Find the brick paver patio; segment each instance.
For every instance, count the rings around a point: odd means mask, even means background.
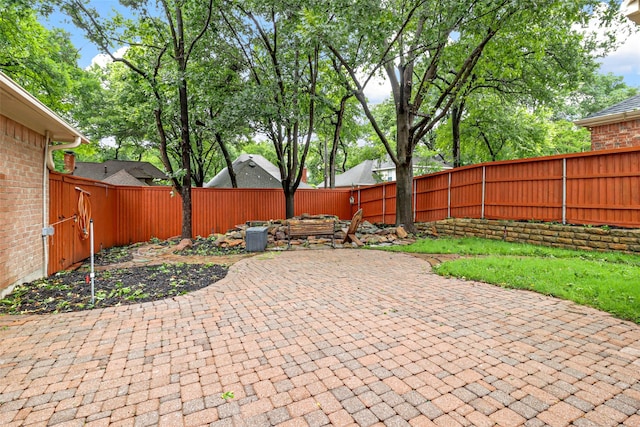
[[[235,264],[225,280],[192,294],[158,302],[62,315],[0,317],[0,425],[119,426],[272,426],[372,425],[403,426],[544,426],[640,426],[640,327],[586,307],[529,292],[509,290],[474,282],[441,278],[431,273],[427,262],[407,255],[358,250],[320,250],[262,254]],[[224,400],[221,394],[231,392],[235,397]]]

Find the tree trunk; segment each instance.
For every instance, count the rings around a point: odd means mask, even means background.
[[[189,102],[186,75],[186,67],[187,67],[184,49],[182,18],[181,10],[177,7],[176,12],[176,19],[178,24],[179,36],[180,36],[176,52],[176,60],[178,61],[180,73],[180,78],[178,90],[180,107],[180,113],[181,159],[182,167],[186,170],[182,180],[182,201],[183,217],[181,237],[184,239],[191,239],[193,234],[192,231],[192,210],[191,189],[192,185],[191,178],[191,149],[188,102]]]
[[[291,218],[295,216],[294,207],[294,198],[295,192],[290,190],[291,189],[285,189],[284,191],[285,195],[286,215],[287,219]]]
[[[460,153],[460,123],[462,115],[462,109],[458,104],[454,104],[451,109],[452,140],[452,147],[453,167],[456,168],[461,166]]]
[[[413,180],[412,157],[412,140],[410,130],[410,116],[407,109],[401,108],[397,112],[397,152],[396,175],[396,225],[402,225],[406,231],[413,233],[416,231],[413,214]]]
[[[327,187],[328,189],[329,179],[329,166],[328,161],[327,140],[325,136],[323,146],[323,153],[322,155],[324,167],[324,171],[323,172],[324,176],[323,181],[325,190]]]
[[[415,228],[413,216],[413,172],[411,162],[402,164],[396,166],[396,225],[401,225],[409,232],[415,232]]]
[[[192,235],[192,194],[191,185],[187,186],[185,185],[182,189],[181,195],[182,201],[182,227],[181,236],[184,240],[186,238],[191,239]]]
[[[233,163],[231,159],[229,151],[226,146],[224,142],[220,133],[216,132],[215,136],[223,155],[224,160],[228,171],[231,182],[232,188],[238,188],[237,179],[235,172],[233,168]]]
[[[330,188],[335,188],[336,164],[336,160],[338,148],[340,140],[340,135],[343,124],[347,101],[351,95],[342,97],[340,104],[339,110],[335,111],[336,115],[336,121],[334,129],[332,145],[330,157],[329,161],[330,169],[329,175],[330,177]]]

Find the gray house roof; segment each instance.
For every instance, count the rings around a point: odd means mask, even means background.
[[[381,181],[381,176],[383,172],[395,171],[396,166],[390,159],[382,160],[366,160],[341,174],[335,176],[335,187],[345,187],[371,185],[375,184]],[[451,165],[436,157],[425,159],[415,158],[413,162],[414,164],[414,173],[420,174],[429,173],[451,168]]]
[[[145,182],[138,179],[133,176],[124,169],[121,170],[101,181],[106,183],[118,186],[148,186]]]
[[[279,168],[262,156],[255,154],[242,154],[231,164],[236,175],[238,188],[282,188],[280,172]],[[231,181],[227,168],[225,168],[203,186],[209,188],[232,188]],[[301,182],[298,188],[314,188],[307,184]]]
[[[429,158],[412,158],[412,164],[414,169],[414,173],[426,173],[437,172],[442,170],[451,169],[452,165],[446,162],[438,156],[436,156]],[[395,170],[396,166],[389,158],[384,161],[378,160],[373,164],[373,172],[378,172],[390,170]]]
[[[102,181],[123,170],[125,170],[131,176],[147,185],[152,185],[154,179],[159,179],[164,180],[169,178],[164,173],[150,163],[146,162],[115,160],[109,160],[102,163],[88,162],[76,162],[76,167],[72,175]]]
[[[590,115],[583,119],[575,121],[574,123],[580,126],[589,127],[622,122],[638,118],[640,118],[640,95],[636,95],[612,106]]]
[[[376,184],[377,182],[374,177],[372,169],[374,164],[374,160],[366,160],[343,173],[335,176],[335,187],[346,187],[370,185]]]

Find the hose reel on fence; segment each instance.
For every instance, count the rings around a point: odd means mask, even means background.
[[[78,187],[74,188],[79,191],[78,204],[78,208],[77,225],[80,239],[85,240],[89,238],[90,234],[89,225],[91,218],[91,212],[90,193]]]

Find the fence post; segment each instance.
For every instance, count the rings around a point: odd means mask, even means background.
[[[482,166],[482,198],[481,215],[481,219],[484,219],[485,215],[485,198],[486,172],[486,166]]]
[[[562,224],[566,224],[566,220],[567,190],[567,159],[563,157],[563,161],[562,184]]]
[[[450,171],[448,174],[448,203],[447,201],[448,207],[447,214],[447,218],[451,218],[451,183],[452,177]]]
[[[415,178],[413,178],[413,197],[414,201],[413,206],[413,220],[415,223],[417,216],[417,182]]]
[[[385,224],[386,224],[385,216],[386,212],[386,184],[383,184],[382,188],[383,192],[382,197],[382,223]]]

